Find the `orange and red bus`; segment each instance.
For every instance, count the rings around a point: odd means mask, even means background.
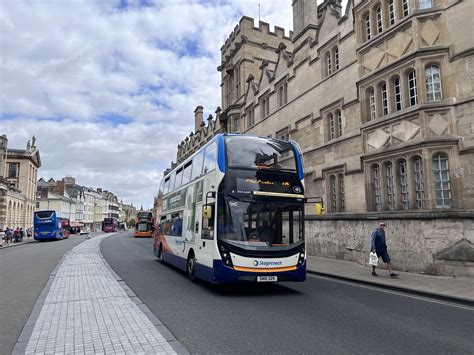
[[[138,211],[137,214],[137,219],[135,227],[134,237],[147,237],[151,238],[153,237],[154,227],[154,223],[153,216],[151,211]]]

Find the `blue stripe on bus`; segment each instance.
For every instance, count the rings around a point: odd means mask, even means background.
[[[225,173],[226,162],[225,157],[225,145],[224,136],[222,135],[218,135],[217,134],[216,139],[218,150],[218,162],[219,170],[223,173]]]
[[[163,252],[163,260],[176,267],[185,271],[186,271],[187,261],[185,258],[175,255],[169,253]]]
[[[304,178],[303,164],[302,157],[299,150],[296,145],[291,142],[289,143],[292,145],[297,161],[297,165],[298,173],[300,180],[303,180]]]

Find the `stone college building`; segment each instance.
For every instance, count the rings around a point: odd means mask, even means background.
[[[323,196],[326,213],[321,217],[312,216],[312,208],[307,208],[306,239],[308,253],[366,264],[370,246],[369,237],[379,218],[386,221],[389,249],[394,263],[399,270],[445,275],[474,276],[474,105],[473,94],[474,72],[474,0],[350,0],[343,14],[340,0],[326,0],[318,6],[315,0],[293,0],[293,31],[286,37],[284,29],[277,27],[272,32],[268,23],[260,22],[257,27],[253,19],[244,16],[221,48],[222,108],[217,110],[215,119],[210,116],[206,125],[202,119],[202,106],[197,108],[195,114],[195,131],[178,146],[177,162],[181,161],[218,132],[233,132],[295,140],[304,152],[306,196]]]

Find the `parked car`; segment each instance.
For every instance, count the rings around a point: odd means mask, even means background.
[[[89,227],[83,227],[82,229],[81,227],[80,233],[81,235],[85,234],[89,234],[91,232]]]

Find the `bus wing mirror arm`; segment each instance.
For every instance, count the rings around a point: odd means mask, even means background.
[[[206,193],[206,197],[205,204],[208,205],[208,198],[215,199],[216,193],[215,191],[210,191]]]
[[[308,203],[319,203],[323,204],[323,200],[322,197],[318,197],[317,196],[313,197],[305,197],[305,201],[303,202]]]

